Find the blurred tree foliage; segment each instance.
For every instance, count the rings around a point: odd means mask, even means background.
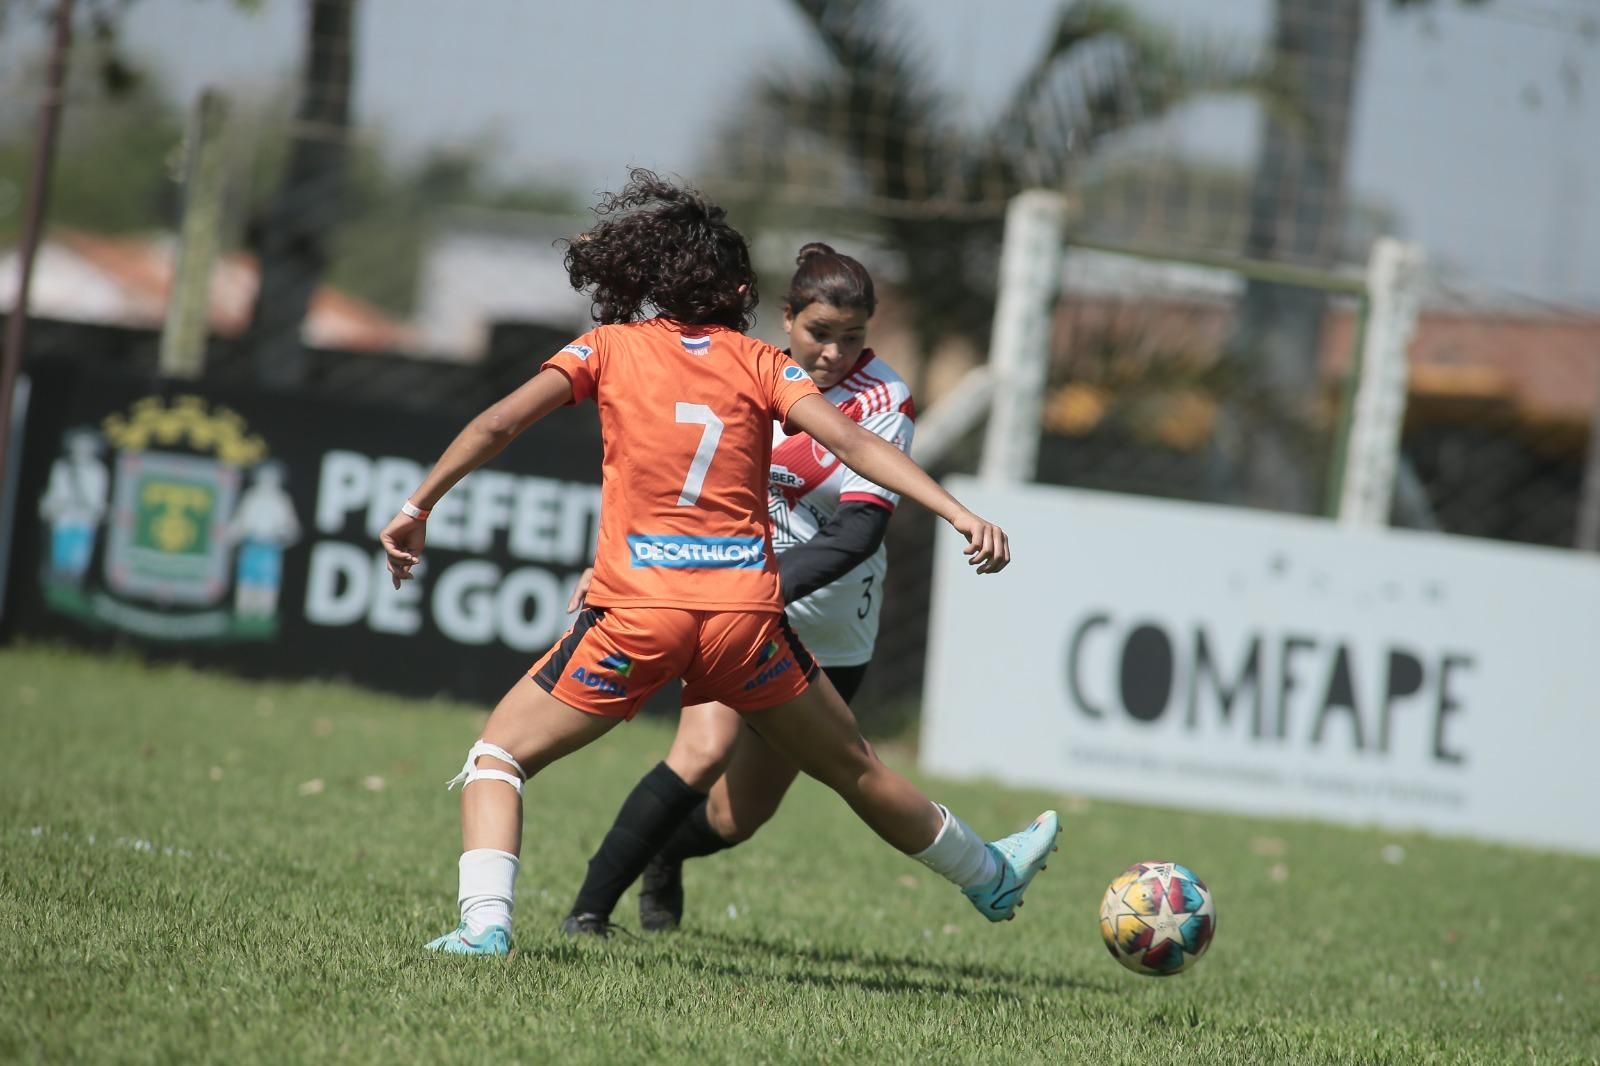
[[[488,137],[437,149],[413,158],[392,150],[379,131],[364,127],[351,146],[340,227],[333,239],[327,281],[392,313],[406,314],[412,306],[420,262],[428,235],[445,210],[463,206],[547,212],[574,212],[582,200],[569,190],[493,174],[499,147]],[[74,57],[50,201],[50,223],[100,234],[123,235],[175,230],[181,203],[181,170],[185,117],[154,65],[118,57],[118,78],[106,78],[105,43],[91,39]],[[273,191],[287,155],[292,89],[289,85],[269,98],[236,102],[233,111],[229,246],[241,245],[244,220],[255,214]],[[32,132],[38,98],[32,92],[0,96],[0,245],[14,241],[20,229],[22,204],[32,164]],[[13,84],[39,84],[26,74],[12,73]]]

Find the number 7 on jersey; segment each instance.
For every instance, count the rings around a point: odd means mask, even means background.
[[[675,421],[680,424],[698,424],[703,426],[702,436],[691,463],[684,484],[677,502],[678,506],[693,506],[700,496],[708,469],[719,443],[724,424],[707,405],[677,402],[675,413]]]

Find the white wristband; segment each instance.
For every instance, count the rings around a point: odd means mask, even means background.
[[[426,520],[432,511],[422,509],[417,507],[407,499],[401,506],[400,511],[409,517],[419,520]]]

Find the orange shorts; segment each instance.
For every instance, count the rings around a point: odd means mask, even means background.
[[[660,607],[598,608],[584,608],[564,636],[531,670],[534,681],[566,705],[600,716],[631,719],[652,693],[678,678],[683,678],[682,705],[688,706],[717,700],[741,711],[756,711],[780,704],[804,692],[818,668],[782,613],[699,611]]]

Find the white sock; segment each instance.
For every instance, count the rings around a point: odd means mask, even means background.
[[[943,818],[943,823],[934,841],[928,848],[912,857],[937,873],[964,889],[984,884],[992,880],[998,872],[996,859],[983,840],[965,823],[942,805],[935,804]]]
[[[459,887],[458,898],[462,918],[470,935],[477,936],[490,926],[498,925],[510,930],[515,881],[519,870],[519,859],[510,853],[493,849],[475,849],[462,853],[459,862]]]

